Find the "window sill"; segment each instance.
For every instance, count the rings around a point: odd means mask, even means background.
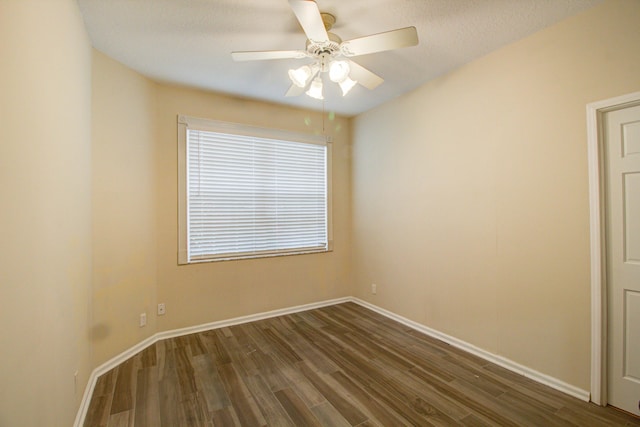
[[[332,244],[328,249],[310,250],[304,250],[292,252],[280,253],[273,253],[257,254],[237,256],[229,256],[213,258],[194,259],[190,261],[177,263],[180,265],[186,265],[199,264],[213,262],[233,261],[266,258],[280,257],[300,255],[317,254],[333,252]]]

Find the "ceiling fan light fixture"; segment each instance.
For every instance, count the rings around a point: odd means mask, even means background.
[[[340,82],[338,83],[342,91],[342,96],[345,96],[357,83],[358,82],[351,79],[348,76]]]
[[[326,73],[331,81],[339,85],[344,97],[357,83],[370,90],[374,89],[384,81],[380,76],[345,57],[353,57],[418,45],[418,39],[416,27],[406,27],[344,41],[334,33],[329,32],[335,22],[335,16],[320,12],[316,0],[288,0],[290,6],[307,38],[305,50],[243,51],[235,51],[230,54],[235,61],[267,60],[272,59],[302,59],[311,58],[311,64],[288,70],[292,83],[285,96],[298,96],[304,92],[312,98],[323,100],[323,75]],[[357,81],[350,78],[357,77]]]
[[[306,92],[307,95],[313,98],[320,100],[324,99],[322,91],[323,89],[323,85],[322,81],[320,77],[316,77],[312,82],[310,87]]]
[[[349,74],[350,70],[349,64],[345,61],[331,61],[329,68],[329,75],[330,79],[334,82],[339,83],[347,79]]]

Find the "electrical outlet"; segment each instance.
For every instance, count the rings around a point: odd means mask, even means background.
[[[377,294],[377,285],[374,283],[372,283],[371,286],[371,293],[373,294]]]
[[[147,321],[147,317],[146,313],[141,313],[139,319],[139,326],[142,327],[146,326]]]
[[[166,311],[165,303],[159,303],[157,309],[157,314],[159,315],[163,315],[167,312]]]

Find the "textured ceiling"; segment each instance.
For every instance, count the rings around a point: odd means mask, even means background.
[[[310,59],[296,59],[244,62],[234,62],[229,52],[251,50],[304,50],[306,38],[286,0],[78,0],[92,43],[96,49],[152,79],[235,95],[318,110],[323,108],[322,102],[304,95],[288,98],[284,96],[290,85],[286,70],[308,63]],[[330,82],[325,84],[324,109],[345,115],[356,115],[409,91],[438,76],[463,64],[593,6],[600,0],[316,0],[320,10],[335,15],[337,22],[331,30],[345,40],[409,26],[416,26],[420,42],[418,46],[356,57],[352,59],[384,78],[385,82],[372,91],[358,85],[346,97],[342,97],[337,86]]]

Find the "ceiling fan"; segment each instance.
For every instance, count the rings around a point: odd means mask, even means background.
[[[311,58],[313,62],[288,71],[292,84],[285,96],[298,96],[307,90],[306,94],[317,99],[324,99],[322,74],[328,74],[330,80],[338,84],[344,97],[357,83],[371,90],[382,83],[384,79],[348,58],[352,57],[417,45],[418,39],[416,28],[412,26],[344,41],[329,31],[335,22],[335,16],[320,12],[315,0],[289,0],[290,5],[307,38],[306,50],[268,51],[236,51],[231,53],[233,60],[240,61],[284,59],[300,59]]]

